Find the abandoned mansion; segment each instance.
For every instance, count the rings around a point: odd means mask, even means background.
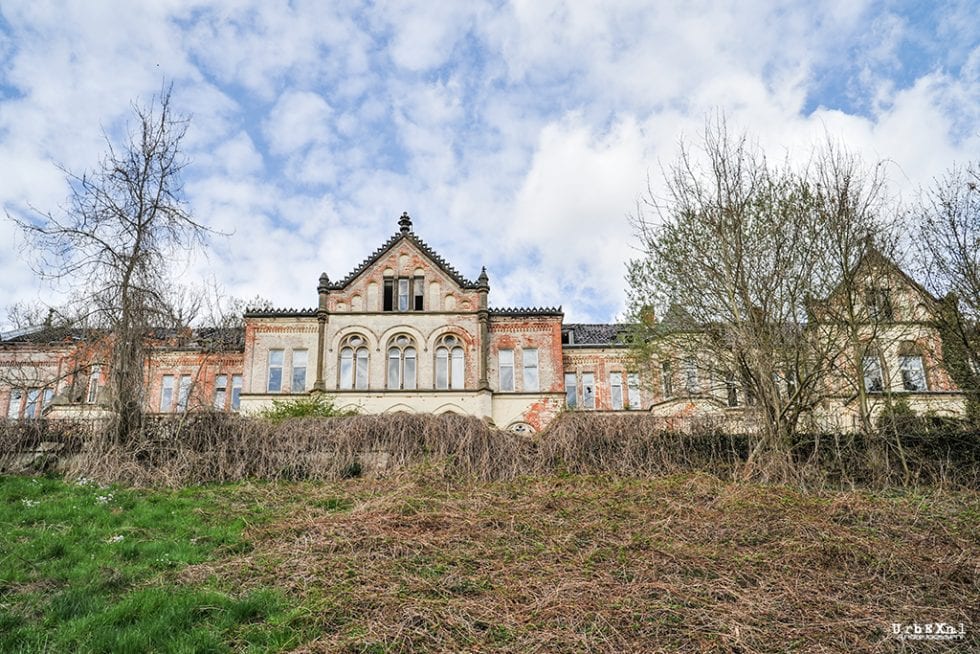
[[[161,413],[202,410],[254,412],[270,406],[273,400],[294,398],[324,391],[338,406],[368,413],[398,412],[460,413],[485,418],[502,428],[531,432],[540,430],[563,411],[647,411],[666,418],[709,417],[736,419],[751,402],[734,377],[722,378],[710,373],[697,352],[677,353],[641,366],[626,341],[627,324],[565,324],[561,308],[491,308],[489,278],[484,268],[475,279],[465,277],[415,234],[410,216],[402,214],[397,232],[346,277],[333,282],[325,272],[319,279],[316,308],[297,310],[263,309],[246,311],[243,327],[166,333],[154,341],[146,361],[146,410]],[[878,260],[878,267],[890,265],[886,284],[870,294],[888,307],[877,333],[892,335],[863,358],[860,379],[867,397],[902,396],[916,412],[961,416],[967,399],[941,364],[939,336],[930,317],[940,302],[892,263]],[[104,409],[107,368],[96,346],[73,331],[41,326],[6,335],[0,343],[0,408],[8,418],[89,416]],[[842,384],[839,392],[829,393],[819,408],[822,419],[843,430],[856,425],[855,391]],[[678,319],[668,311],[661,322]]]

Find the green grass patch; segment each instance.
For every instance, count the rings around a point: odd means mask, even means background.
[[[246,551],[251,547],[244,537],[245,526],[266,521],[272,513],[258,502],[232,504],[232,488],[194,488],[178,491],[145,491],[67,482],[50,478],[0,477],[0,651],[148,652],[157,651],[222,652],[255,646],[263,650],[297,643],[288,622],[290,606],[281,592],[266,589],[241,594],[235,587],[200,587],[178,583],[178,573],[188,566]]]

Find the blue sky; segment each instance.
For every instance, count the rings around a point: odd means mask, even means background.
[[[707,115],[724,112],[730,125],[746,131],[768,151],[800,160],[828,133],[871,161],[888,159],[894,193],[907,197],[955,162],[980,159],[980,2],[614,2],[337,2],[47,2],[4,0],[0,13],[0,203],[15,215],[32,206],[55,210],[68,190],[55,164],[80,172],[93,167],[104,150],[103,131],[114,137],[124,129],[132,99],[152,97],[165,77],[174,83],[174,105],[192,118],[185,149],[191,161],[184,178],[190,209],[199,220],[230,236],[214,238],[209,255],[173,262],[182,281],[216,279],[229,294],[250,298],[258,294],[282,306],[313,306],[320,271],[340,279],[392,233],[402,210],[413,215],[417,233],[469,278],[488,266],[492,305],[564,305],[568,321],[612,321],[624,310],[624,261],[635,254],[627,216],[646,187],[677,154],[679,140],[696,138]],[[0,222],[0,304],[36,298],[56,303],[58,292],[33,280],[12,225]]]

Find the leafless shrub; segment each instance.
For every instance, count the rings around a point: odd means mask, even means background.
[[[42,451],[60,457],[62,471],[71,478],[84,477],[104,483],[161,486],[230,482],[246,479],[327,481],[369,474],[382,474],[423,464],[446,480],[511,480],[519,477],[563,473],[646,478],[700,471],[722,479],[743,478],[751,440],[745,435],[732,434],[711,423],[692,423],[682,430],[673,422],[645,414],[620,415],[573,412],[563,415],[545,431],[532,437],[496,429],[478,418],[449,414],[439,416],[403,414],[325,418],[303,418],[275,421],[215,413],[201,413],[147,420],[130,443],[119,445],[104,424],[37,420],[0,422],[0,469],[10,470],[28,454]],[[902,438],[904,460],[894,451],[894,439],[863,435],[813,434],[797,437],[791,448],[792,480],[808,488],[886,487],[911,485],[980,488],[980,434],[946,426],[941,429],[909,429]]]

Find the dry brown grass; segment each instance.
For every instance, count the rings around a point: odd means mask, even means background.
[[[803,493],[787,487],[724,482],[704,474],[646,480],[572,476],[447,486],[439,472],[388,479],[268,488],[270,502],[285,502],[292,507],[279,522],[252,531],[255,548],[249,554],[185,571],[187,581],[211,577],[242,587],[276,586],[299,599],[318,637],[298,652],[790,652],[976,651],[980,646],[980,497],[976,493],[884,496],[860,493]],[[969,642],[904,645],[889,634],[891,622],[964,622]]]
[[[64,424],[42,421],[4,421],[0,427],[0,470],[9,468],[43,442],[63,443],[61,469],[70,477],[82,476],[102,482],[152,486],[170,486],[251,479],[280,480],[331,480],[395,470],[424,463],[438,468],[446,480],[508,480],[524,475],[547,475],[559,472],[649,477],[697,471],[723,478],[789,482],[808,488],[831,488],[909,486],[980,488],[980,433],[955,431],[906,436],[901,461],[894,450],[894,439],[868,439],[839,435],[802,436],[782,465],[748,470],[745,463],[752,437],[726,434],[706,423],[675,431],[662,419],[641,413],[616,415],[574,411],[559,418],[545,431],[532,437],[499,430],[476,418],[449,414],[437,416],[404,414],[324,418],[296,418],[280,421],[207,413],[149,420],[122,446],[96,424]]]

